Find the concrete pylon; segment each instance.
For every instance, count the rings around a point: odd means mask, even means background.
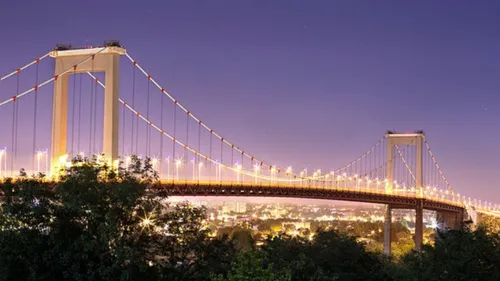
[[[391,193],[398,192],[394,190],[394,180],[393,176],[394,172],[394,147],[400,145],[408,145],[415,146],[416,148],[415,170],[416,186],[415,185],[417,199],[415,203],[416,218],[415,231],[415,246],[417,250],[421,249],[423,242],[423,200],[422,202],[423,194],[423,150],[424,134],[420,132],[416,133],[403,134],[391,133],[386,134],[387,144],[387,159],[386,174],[387,180],[386,187],[386,191]],[[391,251],[390,244],[390,224],[388,227],[388,210],[391,210],[390,206],[387,206],[385,224],[384,230],[388,233],[384,233],[384,253],[390,255]]]
[[[390,205],[386,205],[385,207],[384,226],[384,241],[383,239],[384,245],[383,243],[384,248],[383,250],[385,255],[391,255],[391,235],[392,213],[392,209]]]
[[[462,227],[462,223],[464,219],[464,212],[453,212],[439,211],[437,212],[436,213],[436,218],[437,224],[439,229],[444,230],[449,229],[458,230]]]
[[[51,160],[51,175],[55,175],[59,166],[61,161],[67,156],[67,124],[68,118],[67,114],[68,98],[68,77],[72,74],[86,72],[105,72],[105,86],[103,132],[103,152],[108,163],[112,165],[114,161],[118,159],[119,101],[119,62],[120,56],[126,53],[126,50],[120,47],[102,47],[104,48],[76,49],[59,51],[55,50],[49,54],[55,59],[55,69],[54,74],[56,78],[54,85],[53,114],[52,127]],[[59,75],[69,69],[72,70],[64,75]],[[70,158],[76,155],[69,155]],[[88,58],[93,56],[93,60]]]

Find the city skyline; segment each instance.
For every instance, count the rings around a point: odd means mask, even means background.
[[[366,8],[321,2],[306,7],[292,2],[275,17],[271,12],[279,7],[261,2],[224,5],[211,2],[203,7],[168,3],[166,7],[179,12],[164,18],[159,15],[162,7],[135,10],[136,16],[150,22],[138,24],[132,28],[149,30],[132,35],[115,20],[104,17],[102,10],[87,11],[96,20],[87,26],[77,28],[69,24],[60,29],[51,27],[55,19],[41,20],[42,9],[35,13],[36,5],[26,9],[28,21],[19,22],[19,32],[3,36],[17,48],[13,55],[10,45],[0,46],[2,52],[0,70],[2,75],[58,43],[95,44],[115,36],[181,101],[229,139],[264,159],[285,167],[333,169],[343,166],[367,149],[389,129],[408,131],[421,129],[425,131],[452,186],[460,193],[486,200],[498,199],[500,182],[495,172],[500,166],[496,160],[500,152],[494,145],[500,134],[495,128],[499,125],[498,84],[493,80],[500,74],[496,64],[500,56],[493,51],[500,41],[493,38],[495,18],[487,3],[473,7],[459,2],[446,13],[445,5],[425,3],[410,5],[392,3],[394,12],[375,4],[370,8],[382,10],[377,18],[363,18]],[[49,33],[40,37],[25,24],[49,25]],[[0,84],[1,100],[11,97],[15,86]],[[39,44],[16,46],[21,36],[35,39]],[[126,4],[119,7],[120,17],[132,13],[133,7]],[[52,7],[61,14],[69,13],[68,3]],[[12,19],[9,13],[0,17],[0,26],[6,27]],[[4,11],[21,9],[18,3],[7,3]],[[161,26],[169,23],[176,26],[166,30],[166,36],[162,38]],[[419,39],[420,46],[413,46],[408,30]],[[86,18],[85,13],[71,15],[76,23]],[[102,23],[109,23],[112,30],[99,30]],[[338,13],[340,17],[328,17],[327,11]],[[421,26],[411,20],[425,19]],[[313,11],[325,10],[317,16],[311,15]],[[50,109],[51,103],[45,101],[45,110]],[[50,86],[44,95],[50,96],[52,91]],[[341,17],[343,11],[352,17]],[[464,40],[473,36],[476,40]]]

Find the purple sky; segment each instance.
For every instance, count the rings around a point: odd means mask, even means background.
[[[305,167],[331,169],[342,166],[368,149],[389,129],[404,131],[424,130],[435,154],[451,184],[460,193],[500,203],[500,149],[498,143],[500,136],[500,4],[496,1],[402,1],[167,1],[44,1],[27,0],[23,1],[0,1],[0,75],[7,73],[51,49],[58,43],[71,43],[75,45],[100,44],[107,39],[119,39],[129,52],[171,93],[204,121],[227,138],[257,156],[279,165],[292,165],[297,169]],[[0,127],[7,128],[0,141],[9,144],[11,107],[2,107],[0,111]],[[50,86],[43,94],[39,122],[48,124],[51,92]],[[0,100],[11,97],[15,91],[15,78],[0,84]],[[51,76],[51,62],[46,62],[40,69],[44,79]],[[124,83],[130,80],[131,68],[123,58]],[[33,116],[27,105],[20,113],[27,123]],[[34,72],[22,81],[25,89],[34,84]],[[38,133],[44,137],[50,126]],[[145,91],[145,81],[138,87]],[[124,91],[124,98],[131,94]],[[32,132],[27,124],[26,132]]]

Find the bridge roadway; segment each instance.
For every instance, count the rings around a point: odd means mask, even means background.
[[[449,212],[464,213],[465,207],[462,203],[425,195],[421,198],[417,197],[415,192],[405,191],[400,190],[390,193],[380,188],[368,188],[364,187],[358,188],[353,187],[349,188],[326,186],[314,186],[310,185],[282,183],[263,183],[218,181],[160,180],[155,189],[162,190],[166,196],[224,196],[279,197],[336,200],[358,202],[382,204],[390,205],[392,209],[415,209],[418,203],[422,202],[423,209],[431,210],[441,212]]]

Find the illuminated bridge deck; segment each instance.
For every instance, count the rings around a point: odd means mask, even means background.
[[[415,207],[419,200],[422,200],[424,209],[439,211],[448,211],[459,212],[463,211],[465,207],[462,203],[430,196],[417,197],[415,192],[399,190],[391,193],[379,188],[347,188],[327,186],[316,186],[296,184],[258,183],[250,183],[202,181],[183,181],[161,180],[157,186],[158,190],[164,191],[166,196],[220,196],[265,197],[283,197],[294,198],[317,199],[336,200],[382,204],[389,204],[395,208],[406,208],[410,209]]]

